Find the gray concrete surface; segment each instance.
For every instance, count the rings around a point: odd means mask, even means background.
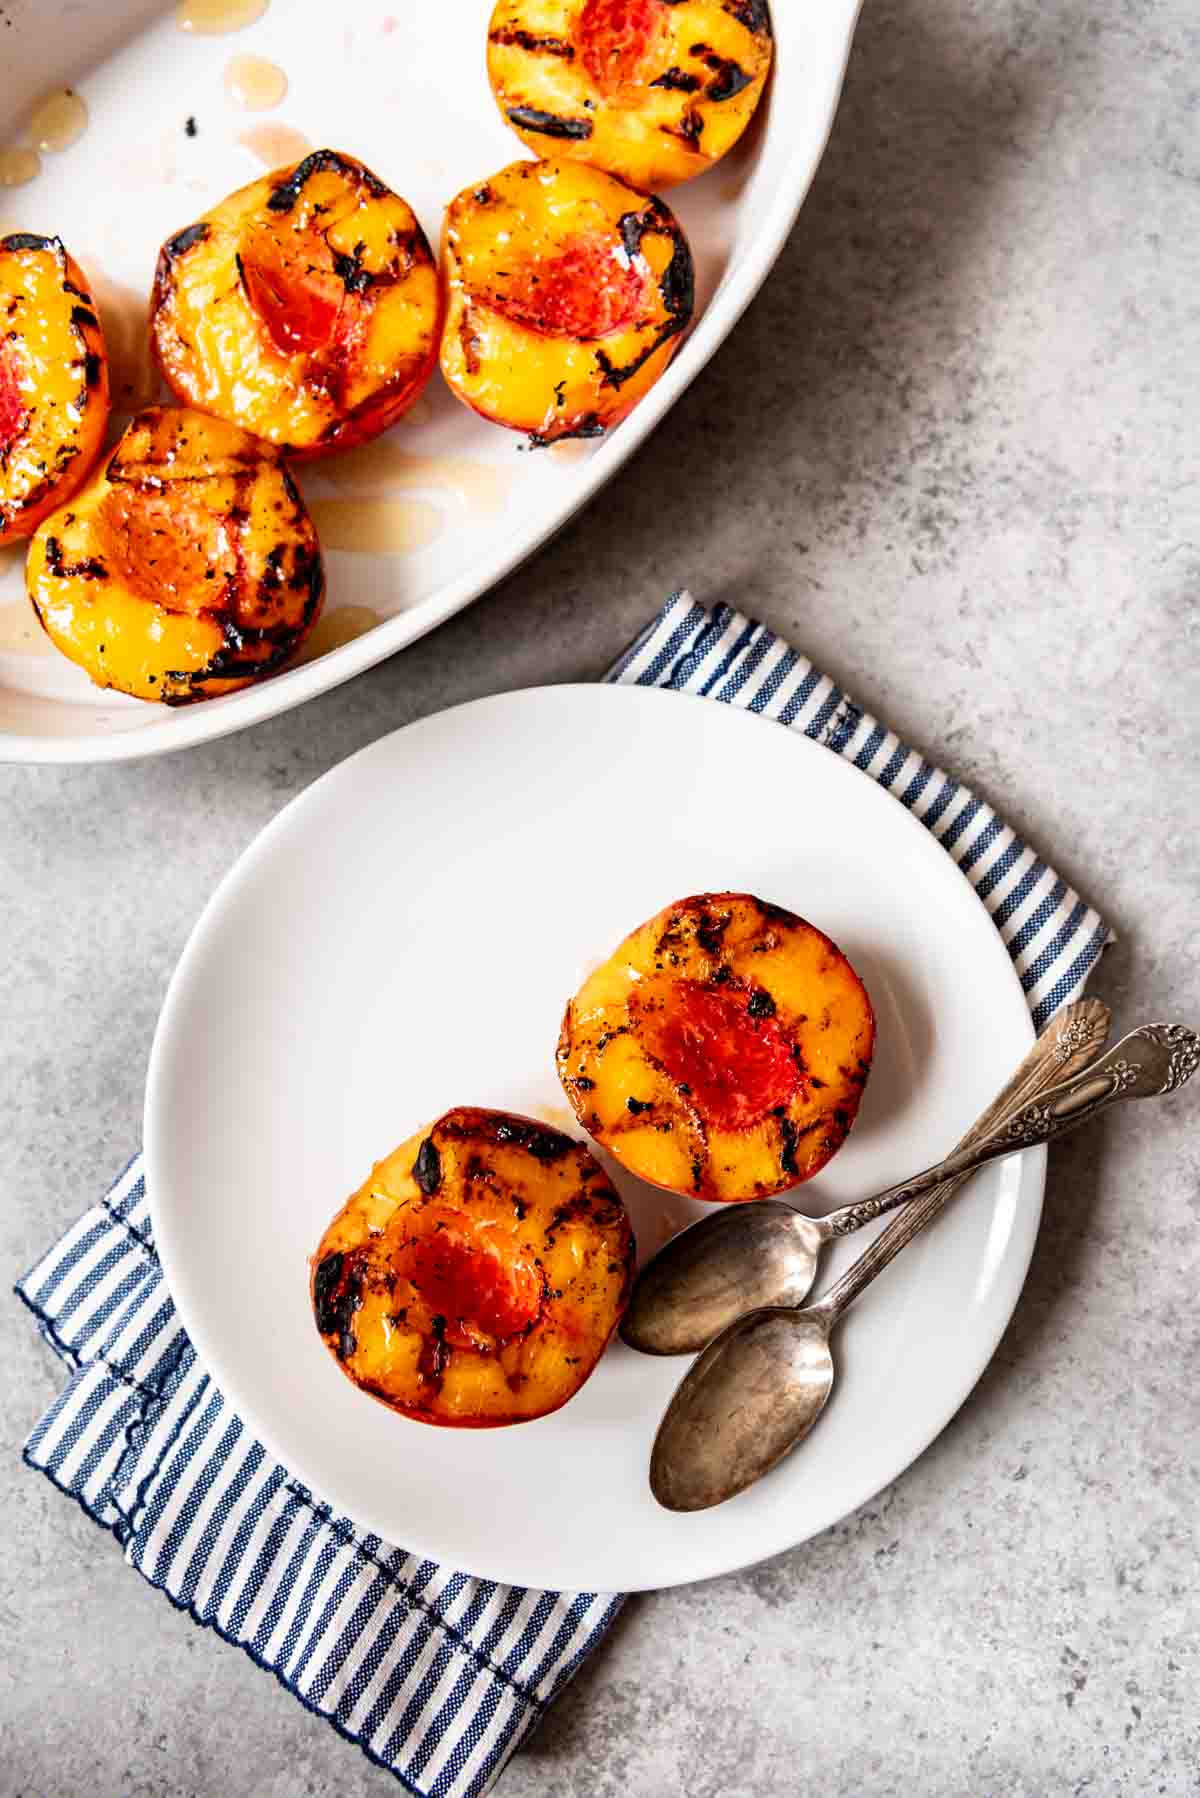
[[[304,710],[198,752],[120,770],[4,770],[0,838],[4,953],[0,1264],[6,1284],[92,1196],[137,1140],[146,1054],[163,989],[186,933],[217,877],[279,805],[350,751],[409,719],[480,692],[598,672],[672,583],[742,602],[792,634],[854,694],[989,795],[1116,923],[1124,936],[1097,983],[1126,1019],[1200,1015],[1197,908],[1200,261],[1200,36],[1192,0],[871,0],[827,159],[777,272],[735,336],[632,467],[535,563],[432,639]],[[503,1782],[504,1798],[737,1798],[1200,1793],[1197,1324],[1200,1209],[1195,1094],[1191,1113],[1140,1110],[1054,1155],[1044,1228],[1025,1293],[992,1368],[942,1438],[889,1492],[820,1540],[738,1577],[636,1601]],[[7,1795],[384,1795],[390,1782],[233,1651],[178,1616],[124,1567],[114,1546],[16,1460],[22,1436],[54,1389],[57,1369],[13,1301],[2,1304],[0,1786]]]

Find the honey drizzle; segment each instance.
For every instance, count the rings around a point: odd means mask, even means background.
[[[323,549],[363,553],[390,554],[407,553],[423,547],[440,535],[445,527],[443,514],[437,507],[418,500],[399,500],[383,498],[347,499],[314,500],[309,506]]]
[[[260,19],[267,10],[269,0],[179,0],[176,10],[176,23],[181,30],[199,35],[222,35],[240,31]]]
[[[497,465],[464,457],[418,455],[398,449],[391,442],[381,441],[351,452],[322,470],[335,485],[351,490],[357,496],[385,497],[396,489],[448,490],[459,497],[467,511],[478,516],[495,516],[501,512],[513,481],[513,473]]]

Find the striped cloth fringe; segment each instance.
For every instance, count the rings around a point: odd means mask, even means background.
[[[270,1457],[225,1403],[180,1325],[155,1252],[140,1157],[16,1287],[72,1377],[25,1444],[24,1457],[116,1536],[130,1564],[194,1619],[235,1644],[420,1798],[478,1798],[606,1631],[622,1601],[611,1594],[542,1592],[496,1585],[415,1557],[335,1513]],[[810,736],[873,775],[928,826],[973,883],[1009,948],[1038,1027],[1078,992],[1111,934],[1097,914],[978,798],[896,738],[770,631],[724,606],[709,612],[684,592],[674,597],[607,678],[694,692],[753,710]]]
[[[604,1633],[621,1603],[611,1595],[550,1593],[497,1585],[413,1556],[332,1511],[269,1456],[229,1407],[196,1356],[175,1312],[154,1248],[141,1158],[16,1287],[53,1349],[74,1371],[69,1384],[33,1430],[23,1455],[119,1539],[127,1560],[197,1622],[214,1628],[422,1798],[476,1798],[488,1789],[511,1754]]]

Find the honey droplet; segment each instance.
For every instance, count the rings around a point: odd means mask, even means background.
[[[310,140],[296,128],[280,123],[263,122],[239,134],[237,141],[268,168],[278,168],[302,159],[312,148]]]
[[[423,547],[440,535],[444,527],[443,515],[437,507],[421,501],[380,499],[330,499],[313,501],[309,506],[323,549],[365,553],[390,554],[409,552]]]
[[[364,634],[382,622],[382,615],[370,607],[363,605],[346,605],[323,613],[310,633],[296,659],[300,663],[316,659]]]
[[[176,23],[181,30],[199,35],[221,35],[242,30],[262,17],[267,9],[270,0],[179,0],[176,11]]]
[[[82,98],[71,89],[63,88],[46,95],[36,107],[31,118],[29,130],[31,138],[38,149],[47,152],[58,152],[66,149],[81,137],[88,124],[88,110]]]
[[[23,145],[0,151],[0,187],[9,188],[21,186],[33,180],[40,171],[41,161],[37,151]]]
[[[241,55],[231,59],[225,70],[225,86],[232,100],[243,109],[250,111],[263,111],[272,109],[280,104],[287,93],[288,83],[285,71],[278,65],[264,58],[250,55]]]

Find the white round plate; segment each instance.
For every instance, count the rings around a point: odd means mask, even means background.
[[[294,1473],[340,1509],[391,1541],[484,1577],[549,1588],[637,1589],[696,1580],[765,1558],[831,1525],[901,1473],[946,1424],[986,1365],[1015,1304],[1039,1222],[1044,1151],[993,1164],[863,1298],[839,1333],[840,1387],[812,1440],[757,1487],[721,1508],[681,1518],[657,1507],[646,1480],[655,1425],[687,1361],[646,1359],[614,1341],[586,1387],[556,1415],[507,1429],[459,1432],[404,1420],[352,1386],[318,1338],[310,1310],[307,1262],[328,1220],[376,1159],[452,1104],[486,1104],[568,1124],[552,1061],[563,1005],[585,972],[633,926],[675,898],[700,890],[748,890],[802,913],[835,937],[864,978],[878,1015],[878,1051],[859,1119],[844,1150],[799,1196],[810,1211],[868,1194],[944,1154],[1006,1080],[1034,1037],[1024,997],[996,930],[964,877],[920,823],[869,778],[806,738],[716,702],[634,688],[577,685],[489,697],[416,723],[350,758],[290,804],[247,850],[209,903],[181,959],[162,1011],[148,1074],[145,1147],[156,1238],[170,1287],[200,1356],[247,1423]],[[616,1171],[645,1256],[703,1206],[642,1187]],[[864,1246],[862,1237],[839,1244],[826,1273]]]

